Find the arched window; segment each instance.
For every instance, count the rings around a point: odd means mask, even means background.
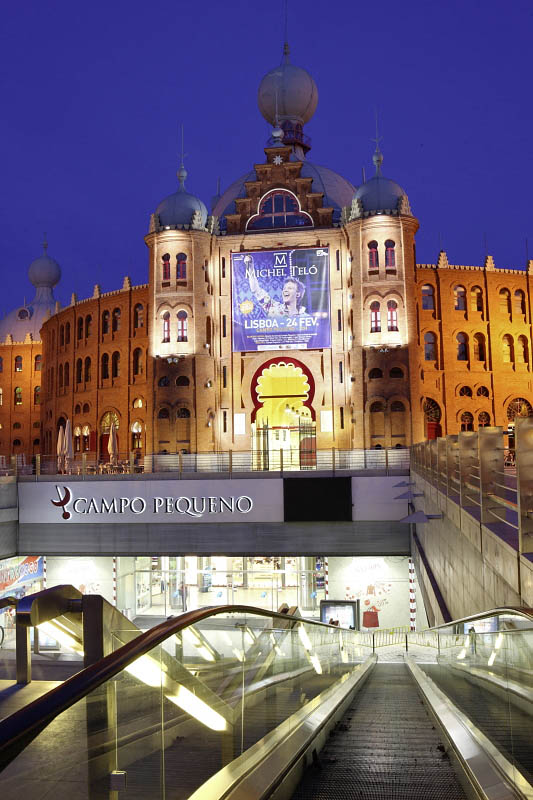
[[[142,408],[143,406],[143,402],[142,398],[138,397],[134,399],[133,404],[133,408]]]
[[[60,347],[64,346],[65,342],[65,337],[64,324],[60,325],[59,334],[59,343]]]
[[[459,333],[456,338],[457,346],[457,361],[468,361],[469,356],[468,351],[468,336],[464,333]]]
[[[186,311],[180,310],[177,314],[177,342],[188,342],[188,316]]]
[[[66,362],[64,366],[64,385],[65,387],[69,387],[70,381],[70,366],[68,362]]]
[[[84,322],[82,317],[78,317],[77,322],[77,339],[80,340],[84,337],[83,336]]]
[[[471,311],[483,312],[483,294],[482,290],[479,286],[475,286],[470,289],[471,305]]]
[[[109,379],[109,356],[107,353],[103,353],[101,359],[101,379]]]
[[[515,310],[518,314],[525,315],[526,311],[525,300],[525,293],[521,290],[516,290],[514,293],[514,298]]]
[[[403,370],[398,367],[394,367],[390,369],[389,373],[389,377],[392,379],[402,379],[404,376]]]
[[[379,269],[379,263],[378,246],[377,241],[372,241],[368,243],[368,266],[369,270],[375,270]]]
[[[58,371],[58,384],[60,389],[63,388],[63,364],[60,364]]]
[[[386,269],[394,269],[394,271],[396,267],[395,254],[395,242],[391,240],[386,240],[385,245],[385,265]]]
[[[106,310],[102,314],[102,334],[108,334],[109,332],[110,320],[110,312]]]
[[[522,335],[518,337],[517,344],[517,361],[521,363],[528,363],[529,359],[529,350],[528,341],[527,337]]]
[[[398,331],[398,322],[397,303],[393,300],[389,300],[387,303],[387,311],[388,331]]]
[[[21,446],[22,443],[20,439],[17,438],[13,440],[13,445],[14,447],[18,447]]]
[[[478,427],[483,427],[490,426],[491,423],[490,416],[487,412],[483,411],[478,414]]]
[[[170,281],[170,253],[165,253],[162,257],[162,281],[166,282]]]
[[[371,413],[375,413],[384,412],[385,410],[385,404],[381,401],[375,401],[370,405],[370,409],[369,409]]]
[[[90,357],[86,357],[85,360],[84,378],[86,383],[90,382],[91,380],[91,361]]]
[[[391,404],[390,408],[391,412],[401,412],[405,411],[405,407],[402,401],[393,401]]]
[[[34,371],[41,371],[42,367],[42,356],[40,355],[36,355],[34,361]]]
[[[3,372],[3,359],[4,358],[0,357],[0,373]]]
[[[134,421],[131,426],[132,440],[132,449],[134,450],[142,448],[142,424],[138,421]]]
[[[473,338],[474,360],[485,362],[486,358],[485,337],[482,333],[476,333]]]
[[[524,398],[514,398],[509,404],[507,410],[507,417],[510,422],[514,421],[516,416],[526,417],[533,416],[533,409],[530,403]]]
[[[39,386],[35,386],[34,389],[34,405],[39,405],[40,403],[40,395],[41,387]]]
[[[503,337],[502,342],[502,358],[504,363],[514,363],[514,341],[512,336],[507,334]]]
[[[432,332],[427,332],[424,336],[424,357],[425,361],[437,361],[436,335]]]
[[[23,368],[23,361],[22,356],[19,355],[15,357],[14,362],[14,366],[15,372],[22,372]]]
[[[103,434],[108,434],[111,428],[112,423],[118,432],[119,427],[119,419],[117,413],[114,411],[108,411],[102,416],[100,424],[100,432]]]
[[[65,323],[65,345],[66,345],[70,344],[71,328],[70,322]]]
[[[136,348],[133,353],[133,374],[136,376],[143,374],[143,353],[141,348]]]
[[[79,453],[81,450],[81,426],[75,426],[73,431],[74,445],[74,452]]]
[[[121,310],[118,308],[114,308],[112,316],[112,328],[113,332],[119,332],[121,325]]]
[[[118,378],[120,375],[120,353],[116,350],[112,355],[112,378]]]
[[[92,327],[92,317],[91,315],[87,315],[85,319],[85,338],[87,338],[90,336]]]
[[[422,285],[422,309],[427,310],[434,310],[435,306],[434,289],[433,285],[428,284]]]
[[[512,310],[511,305],[511,295],[510,291],[506,288],[500,290],[499,295],[499,300],[500,312],[511,315]]]
[[[466,311],[466,291],[464,286],[458,285],[454,287],[455,310]]]
[[[134,306],[134,329],[144,328],[144,308],[142,304],[139,303]]]
[[[167,387],[170,385],[170,381],[168,376],[164,376],[159,379],[158,384],[159,387]]]
[[[186,376],[179,376],[176,380],[176,386],[181,387],[187,387],[190,385],[190,381],[188,377]]]
[[[162,343],[166,343],[170,342],[170,314],[168,311],[163,314],[163,330]]]
[[[18,430],[22,428],[22,426],[20,422],[15,422],[13,425],[13,429],[17,429]]]
[[[76,415],[81,413],[81,406],[80,404],[76,404],[75,407],[74,412]]]
[[[461,431],[473,431],[474,427],[474,420],[473,415],[469,412],[464,412],[461,416]]]
[[[373,301],[370,306],[370,323],[371,321],[370,330],[372,333],[381,331],[380,308],[380,303],[376,301]]]
[[[368,376],[370,380],[377,379],[379,379],[383,377],[383,373],[381,369],[377,368],[372,368],[374,369],[371,369]]]
[[[22,388],[20,387],[15,387],[14,392],[14,404],[17,405],[21,405],[22,403]]]
[[[472,389],[468,386],[462,386],[459,391],[459,395],[462,396],[472,397]]]
[[[169,409],[167,408],[161,408],[158,413],[158,419],[167,419],[167,421],[170,417]]]
[[[476,393],[479,396],[490,397],[488,388],[484,386],[479,386]]]
[[[259,230],[283,228],[313,227],[313,221],[310,215],[302,211],[297,197],[289,191],[278,189],[266,193],[259,203],[258,213],[251,216],[246,225],[246,230]]]
[[[187,258],[186,254],[182,253],[178,253],[176,256],[176,279],[179,281],[185,281],[187,278]]]
[[[90,450],[90,429],[89,425],[85,425],[82,429],[82,441],[83,451],[86,452]]]

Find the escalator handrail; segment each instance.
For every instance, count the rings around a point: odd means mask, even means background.
[[[482,612],[472,615],[454,620],[427,629],[421,633],[432,631],[437,631],[444,628],[450,628],[456,625],[472,622],[486,618],[489,618],[506,614],[511,614],[517,616],[522,616],[533,624],[533,608],[521,606],[507,606],[503,607],[498,607],[488,611]]]
[[[141,634],[115,651],[77,673],[31,703],[15,712],[0,722],[0,770],[6,766],[56,717],[103,684],[117,675],[138,658],[148,653],[172,635],[207,618],[226,613],[243,613],[297,624],[303,622],[307,624],[328,628],[332,627],[322,622],[256,608],[244,605],[225,605],[192,610],[167,620]]]

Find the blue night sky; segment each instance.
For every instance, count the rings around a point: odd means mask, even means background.
[[[280,62],[283,36],[282,0],[267,3],[205,0],[201,3],[121,1],[85,3],[31,0],[3,5],[0,35],[1,114],[0,125],[1,176],[0,223],[1,314],[33,296],[25,271],[41,250],[42,231],[48,231],[49,253],[59,261],[64,275],[55,295],[68,304],[72,290],[87,298],[98,281],[104,291],[120,288],[125,273],[137,284],[147,281],[147,251],[143,240],[151,213],[163,197],[177,189],[178,125],[184,122],[188,190],[198,194],[209,207],[218,175],[224,187],[264,158],[263,149],[270,130],[257,110],[256,91],[262,75]],[[484,257],[484,235],[497,266],[524,266],[527,240],[533,258],[531,56],[533,9],[530,0],[430,3],[418,0],[369,2],[307,0],[303,5],[289,0],[289,35],[292,61],[312,73],[320,91],[317,113],[305,130],[314,139],[310,159],[336,170],[358,185],[363,165],[373,175],[374,107],[378,108],[385,174],[403,185],[421,225],[417,238],[418,262],[436,261],[440,235],[451,264],[481,264]]]

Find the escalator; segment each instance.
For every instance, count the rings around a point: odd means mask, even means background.
[[[99,600],[69,606],[71,632],[77,628],[76,644],[86,664],[76,675],[0,722],[0,759],[2,800],[62,797],[123,800],[188,800],[283,798],[414,798],[533,798],[530,743],[533,619],[528,609],[500,609],[423,632],[380,636],[342,629],[295,616],[241,606],[225,606],[188,612],[143,633],[115,615],[107,616],[108,629],[103,635],[104,617],[98,618]],[[42,612],[20,619],[26,627],[55,612],[48,596]]]

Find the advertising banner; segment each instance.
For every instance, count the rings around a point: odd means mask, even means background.
[[[175,524],[257,522],[276,522],[284,520],[283,479],[253,481],[244,479],[205,481],[200,480],[130,481],[70,481],[65,477],[57,482],[18,483],[20,524],[52,523],[57,524],[94,523],[170,523]]]
[[[329,282],[329,248],[318,248],[270,251],[241,252],[232,254],[232,324],[234,352],[328,348],[331,344]]]
[[[24,584],[43,577],[43,557],[33,556],[15,557],[6,559],[0,562],[0,596],[8,595],[11,593],[16,593],[17,589]]]

